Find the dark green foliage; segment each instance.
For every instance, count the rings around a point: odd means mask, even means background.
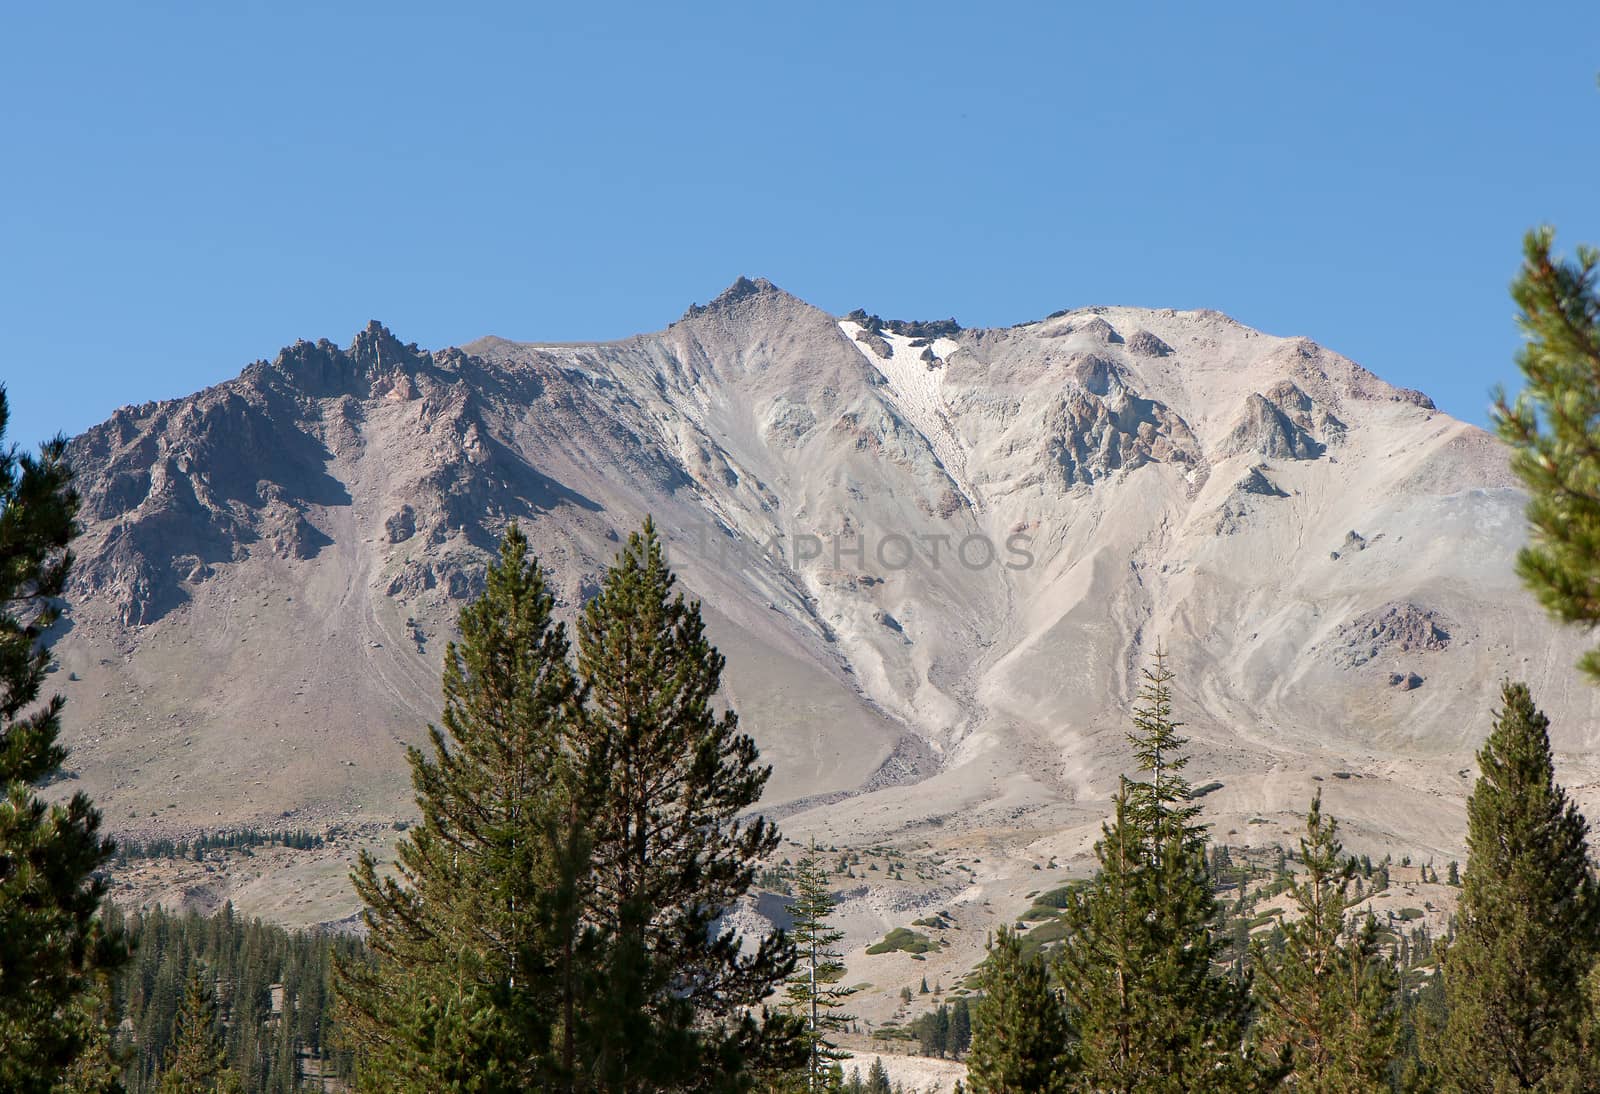
[[[1397,1045],[1399,996],[1395,971],[1378,951],[1377,926],[1370,914],[1357,932],[1346,938],[1346,895],[1357,868],[1343,853],[1334,819],[1323,817],[1320,790],[1310,806],[1300,847],[1306,874],[1292,891],[1300,916],[1282,924],[1283,945],[1275,950],[1256,943],[1256,995],[1261,1016],[1256,1035],[1263,1048],[1287,1065],[1293,1089],[1311,1094],[1344,1094],[1378,1089],[1386,1080]]]
[[[443,728],[430,727],[430,755],[413,748],[408,755],[423,821],[398,843],[396,877],[379,876],[375,862],[364,853],[353,877],[369,932],[370,960],[340,964],[339,997],[346,1031],[359,1051],[361,1086],[383,1091],[512,1091],[552,1086],[573,1072],[577,1001],[596,986],[583,978],[594,931],[580,928],[589,829],[593,819],[595,771],[573,756],[564,736],[581,718],[581,690],[570,667],[565,629],[551,618],[553,599],[519,529],[510,527],[481,597],[460,612],[461,643],[449,645],[445,658]]]
[[[890,930],[882,940],[867,947],[865,952],[870,955],[875,955],[900,951],[912,954],[923,954],[939,948],[938,942],[921,933],[903,927]]]
[[[1071,893],[1084,887],[1084,882],[1074,882],[1042,892],[1033,898],[1033,904],[1038,907],[1060,910],[1069,906]]]
[[[174,916],[157,907],[129,918],[126,931],[134,944],[133,962],[114,981],[111,1010],[128,1033],[119,1035],[111,1051],[128,1094],[146,1094],[159,1088],[162,1071],[175,1044],[185,988],[198,970],[205,969],[206,985],[214,993],[223,1023],[219,1028],[227,1066],[251,1094],[290,1094],[314,1074],[345,1080],[351,1073],[350,1055],[336,1047],[330,1030],[332,956],[337,951],[353,961],[363,950],[359,939],[291,932],[254,920],[242,920],[227,906],[214,916]]]
[[[732,712],[714,709],[724,660],[706,638],[698,606],[677,593],[654,526],[648,520],[618,555],[580,621],[578,667],[591,701],[576,751],[608,778],[595,817],[593,916],[605,944],[599,985],[592,995],[593,1083],[616,1090],[671,1088],[732,1079],[728,1056],[793,1054],[794,1023],[774,1020],[758,1025],[749,1014],[795,967],[794,947],[780,934],[764,938],[753,953],[742,954],[738,935],[711,930],[719,916],[751,888],[759,861],[776,849],[780,834],[765,820],[740,818],[757,801],[770,773]]]
[[[63,698],[40,698],[50,666],[49,631],[60,615],[59,600],[73,558],[68,550],[79,504],[65,460],[61,437],[44,445],[38,457],[0,446],[0,1089],[15,1092],[46,1091],[93,1038],[91,1002],[103,978],[127,959],[123,941],[98,916],[106,885],[98,875],[115,848],[100,836],[100,814],[81,792],[64,804],[46,805],[34,788],[59,773],[67,753],[58,743]],[[2,446],[9,409],[0,389],[0,442]]]
[[[1423,1039],[1423,1050],[1445,1090],[1588,1089],[1600,1083],[1600,1066],[1582,1044],[1591,1019],[1583,987],[1600,951],[1600,905],[1588,860],[1587,823],[1555,780],[1546,717],[1536,708],[1525,684],[1509,683],[1503,687],[1502,708],[1478,757],[1480,775],[1468,803],[1468,855],[1458,916],[1459,934],[1447,948],[1442,962],[1448,1020],[1437,1036]]]
[[[942,1057],[953,1054],[952,1041],[953,1018],[950,1006],[946,1004],[941,1005],[921,1015],[910,1024],[909,1033],[917,1042],[923,1055],[935,1057]]]
[[[1054,1094],[1072,1089],[1070,1082],[1069,1029],[1060,994],[1050,985],[1049,972],[1041,957],[1025,957],[1018,936],[1004,927],[990,943],[988,956],[977,977],[978,997],[972,1012],[972,1039],[968,1060],[970,1089],[977,1094]]]
[[[247,828],[234,830],[202,833],[191,839],[118,839],[114,863],[120,866],[134,860],[155,858],[178,859],[194,858],[198,861],[207,851],[236,851],[259,847],[276,845],[299,850],[315,849],[325,846],[325,837],[306,830],[262,830]]]
[[[238,1077],[228,1066],[223,1041],[221,1020],[216,1000],[209,982],[209,971],[197,965],[189,973],[182,1003],[176,1019],[174,1033],[158,1088],[161,1094],[218,1094],[242,1090]]]
[[[1400,1094],[1428,1094],[1437,1089],[1422,1058],[1422,1045],[1425,1037],[1431,1037],[1444,1027],[1445,1009],[1442,979],[1436,975],[1411,983],[1402,969],[1396,1050],[1388,1075],[1391,1087]]]
[[[340,996],[350,1038],[361,1054],[360,1082],[370,1090],[735,1089],[751,1081],[777,1081],[805,1060],[800,1019],[754,1011],[793,968],[794,950],[780,933],[745,956],[738,936],[710,928],[753,885],[759,860],[777,847],[775,828],[740,816],[757,801],[768,774],[732,712],[715,713],[723,660],[705,638],[698,607],[678,596],[649,522],[619,556],[581,620],[577,673],[541,570],[516,527],[509,529],[482,596],[461,613],[461,642],[446,653],[443,730],[432,729],[432,754],[410,753],[423,821],[400,842],[396,877],[381,877],[368,857],[354,875],[370,931],[370,959],[341,964]]]
[[[1217,972],[1225,947],[1211,929],[1217,913],[1205,872],[1203,845],[1192,842],[1178,816],[1169,813],[1151,833],[1133,819],[1126,783],[1115,802],[1115,814],[1096,850],[1100,866],[1094,885],[1077,898],[1068,913],[1069,930],[1057,953],[1057,969],[1079,1038],[1076,1050],[1080,1079],[1087,1089],[1171,1091],[1239,1089],[1250,1077],[1249,1062],[1241,1052],[1247,1015],[1247,995],[1238,982]]]
[[[1143,680],[1133,716],[1134,728],[1127,735],[1137,770],[1149,776],[1148,781],[1129,780],[1125,786],[1131,818],[1152,835],[1165,825],[1181,833],[1187,842],[1198,845],[1206,840],[1204,829],[1196,823],[1201,806],[1189,804],[1193,792],[1183,773],[1189,761],[1183,750],[1188,740],[1178,732],[1184,725],[1174,719],[1171,683],[1175,676],[1166,663],[1166,651],[1157,645],[1154,668],[1142,670]]]
[[[848,1058],[849,1054],[838,1050],[835,1039],[855,1018],[841,1009],[853,989],[839,985],[846,970],[839,947],[846,936],[828,923],[834,904],[828,885],[828,874],[813,843],[794,869],[795,898],[789,906],[793,939],[799,963],[786,984],[784,1008],[804,1022],[804,1041],[808,1052],[805,1076],[809,1089],[822,1089],[838,1061]]]
[[[1600,623],[1600,296],[1595,289],[1600,250],[1580,246],[1575,262],[1552,257],[1554,232],[1544,227],[1526,236],[1523,265],[1512,287],[1526,341],[1517,357],[1527,385],[1512,403],[1503,391],[1497,392],[1494,414],[1499,435],[1515,449],[1511,466],[1530,492],[1527,514],[1532,540],[1518,555],[1517,572],[1549,612],[1560,620],[1590,625]],[[1600,678],[1600,649],[1584,655],[1579,666],[1592,678]]]
[[[1246,1089],[1261,1078],[1255,1061],[1242,1049],[1248,1015],[1247,986],[1218,971],[1227,949],[1214,929],[1219,914],[1210,882],[1206,830],[1196,822],[1197,807],[1187,803],[1188,787],[1181,774],[1187,762],[1172,714],[1171,674],[1159,649],[1154,669],[1146,671],[1130,743],[1148,782],[1123,782],[1115,801],[1114,819],[1095,848],[1100,868],[1091,886],[1073,894],[1065,919],[1070,927],[1057,953],[1056,966],[1078,1039],[1075,1048],[1076,1081],[1087,1090],[1186,1092]]]
[[[972,1026],[969,1005],[965,997],[958,997],[951,1006],[950,1030],[948,1048],[950,1055],[960,1057],[969,1050],[972,1040]]]
[[[103,979],[94,992],[75,1001],[63,1017],[64,1021],[78,1023],[83,1031],[83,1047],[53,1088],[56,1094],[123,1094],[122,1076],[131,1052],[119,1045],[113,1033],[117,1023],[111,979]],[[114,908],[107,917],[114,918]]]

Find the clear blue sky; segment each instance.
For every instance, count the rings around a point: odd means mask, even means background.
[[[21,4],[0,17],[0,377],[12,392],[14,441],[85,428],[122,404],[189,393],[300,337],[346,341],[369,317],[430,348],[492,333],[517,339],[592,340],[660,328],[741,274],[763,275],[824,308],[1000,326],[1095,302],[1220,309],[1271,333],[1308,335],[1482,423],[1490,385],[1515,380],[1513,309],[1505,292],[1527,226],[1554,222],[1564,245],[1600,240],[1600,3],[1403,3],[745,3],[733,4]]]

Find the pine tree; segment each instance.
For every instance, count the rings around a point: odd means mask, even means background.
[[[1059,994],[1050,986],[1049,973],[1042,956],[1024,956],[1020,937],[1004,927],[989,945],[987,959],[978,972],[976,1001],[972,1009],[972,1038],[968,1061],[969,1084],[974,1094],[1057,1094],[1068,1090],[1072,1062],[1069,1052],[1069,1029]]]
[[[1172,713],[1171,673],[1159,648],[1154,669],[1146,669],[1131,740],[1140,770],[1151,776],[1145,783],[1123,780],[1114,802],[1114,816],[1096,847],[1099,869],[1091,885],[1070,893],[1066,916],[1069,929],[1057,953],[1056,969],[1078,1037],[1075,1053],[1076,1081],[1086,1090],[1172,1092],[1243,1089],[1262,1079],[1262,1071],[1243,1045],[1249,1011],[1247,986],[1215,971],[1227,948],[1214,930],[1218,913],[1208,875],[1206,835],[1181,773],[1187,761]]]
[[[739,935],[712,929],[720,916],[752,888],[758,862],[776,848],[780,834],[762,818],[740,819],[758,800],[770,773],[732,712],[713,709],[725,661],[705,636],[699,605],[673,593],[674,580],[652,521],[647,520],[618,555],[580,621],[578,666],[592,701],[579,751],[608,776],[604,801],[596,813],[594,917],[604,938],[603,987],[592,994],[594,1084],[616,1090],[662,1089],[733,1078],[752,1055],[771,1065],[778,1055],[796,1056],[796,1023],[771,1014],[759,1025],[750,1012],[795,968],[795,948],[780,932],[764,938],[753,953],[743,955]]]
[[[190,975],[176,1022],[176,1035],[160,1080],[160,1094],[233,1094],[243,1089],[237,1074],[229,1068],[219,1028],[220,1022],[216,1000],[200,969],[196,968]]]
[[[347,1032],[362,1056],[361,1083],[368,1089],[395,1091],[557,1089],[575,1068],[572,1046],[580,1037],[573,1014],[593,986],[585,978],[588,935],[579,928],[596,775],[573,757],[564,737],[582,717],[581,690],[570,665],[564,627],[552,619],[553,598],[523,533],[514,525],[507,531],[481,597],[460,612],[460,643],[447,647],[443,676],[443,728],[429,726],[431,751],[407,750],[422,817],[397,847],[396,877],[380,876],[372,858],[364,853],[352,878],[363,902],[372,959],[341,962],[337,996]]]
[[[111,982],[103,981],[90,993],[77,999],[62,1017],[62,1021],[80,1024],[82,1031],[82,1048],[52,1089],[53,1094],[123,1094],[122,1076],[127,1067],[129,1053],[115,1045],[113,1031],[116,1021]]]
[[[1369,915],[1358,932],[1346,939],[1346,895],[1357,865],[1344,856],[1335,819],[1323,816],[1319,790],[1306,817],[1306,835],[1299,841],[1306,877],[1290,891],[1300,916],[1283,924],[1284,947],[1274,954],[1258,943],[1254,947],[1258,1007],[1262,1016],[1256,1034],[1262,1046],[1289,1066],[1292,1089],[1313,1094],[1355,1094],[1382,1088],[1398,1048],[1398,986],[1392,965],[1379,953],[1376,921]]]
[[[799,965],[787,981],[785,1007],[804,1021],[807,1054],[806,1085],[809,1090],[827,1089],[826,1077],[850,1053],[838,1051],[834,1036],[847,1030],[854,1016],[843,1012],[844,1001],[854,989],[838,986],[846,970],[839,947],[845,933],[828,925],[834,904],[828,885],[828,874],[813,840],[795,868],[794,885],[795,897],[789,908]]]
[[[1584,985],[1600,949],[1600,903],[1588,860],[1586,821],[1555,780],[1546,718],[1535,706],[1526,684],[1506,683],[1493,728],[1478,755],[1480,775],[1468,803],[1468,856],[1458,914],[1459,934],[1445,949],[1442,966],[1448,1017],[1441,1035],[1423,1039],[1425,1054],[1448,1092],[1600,1088],[1600,1063],[1581,1048],[1589,1017]]]
[[[34,789],[59,771],[67,753],[58,743],[64,699],[58,695],[38,701],[51,663],[48,632],[60,615],[59,601],[73,557],[67,547],[76,530],[77,498],[61,437],[45,444],[37,457],[3,445],[9,413],[4,391],[0,388],[0,1089],[18,1092],[47,1091],[93,1036],[84,1020],[65,1020],[77,1007],[80,1018],[104,979],[127,959],[122,939],[99,918],[106,883],[97,875],[114,854],[114,844],[99,835],[101,816],[84,793],[75,794],[65,805],[44,803]]]
[[[1154,668],[1144,669],[1138,704],[1133,711],[1133,729],[1126,736],[1138,771],[1148,774],[1148,781],[1129,780],[1127,787],[1130,817],[1143,832],[1154,833],[1166,825],[1176,825],[1187,841],[1197,846],[1206,842],[1205,828],[1196,822],[1201,808],[1191,801],[1191,787],[1183,773],[1189,761],[1184,749],[1189,740],[1178,732],[1184,724],[1174,720],[1172,687],[1175,674],[1167,665],[1166,649],[1159,642],[1154,653]]]
[[[1600,294],[1595,290],[1600,250],[1580,246],[1575,262],[1553,258],[1554,233],[1543,227],[1525,237],[1523,266],[1511,289],[1526,340],[1517,357],[1527,385],[1514,401],[1497,391],[1494,415],[1499,435],[1514,448],[1512,467],[1530,492],[1527,514],[1532,540],[1518,555],[1517,572],[1549,612],[1560,620],[1591,625],[1600,623],[1600,597],[1594,592],[1600,580]],[[1600,678],[1600,650],[1591,650],[1579,665],[1592,678]]]
[[[960,1057],[969,1050],[972,1040],[971,1014],[966,997],[957,997],[951,1008],[951,1023],[949,1049],[952,1056]]]

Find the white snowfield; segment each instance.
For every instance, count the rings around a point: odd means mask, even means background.
[[[952,338],[940,337],[922,346],[912,346],[916,339],[884,330],[878,335],[893,350],[889,357],[882,357],[857,336],[865,329],[855,321],[843,320],[838,326],[868,360],[884,376],[897,407],[909,423],[923,436],[956,487],[975,509],[982,507],[966,479],[967,449],[950,419],[943,393],[946,360],[959,346]],[[922,357],[927,351],[936,359],[930,363]]]

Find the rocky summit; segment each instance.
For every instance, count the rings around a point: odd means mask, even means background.
[[[742,280],[660,332],[584,346],[482,340],[429,353],[373,322],[346,346],[301,341],[190,398],[126,407],[71,442],[85,523],[54,680],[68,698],[72,777],[103,806],[112,831],[150,836],[246,826],[379,831],[414,815],[403,746],[421,741],[438,708],[440,658],[507,521],[521,522],[571,618],[628,531],[653,514],[729,665],[724,690],[773,767],[765,806],[796,839],[967,848],[973,872],[940,900],[991,900],[1019,862],[1084,854],[1129,763],[1123,735],[1142,669],[1160,643],[1169,650],[1207,820],[1223,843],[1279,843],[1321,785],[1353,848],[1459,858],[1471,762],[1504,677],[1526,679],[1550,716],[1563,779],[1588,808],[1597,805],[1597,697],[1571,669],[1583,639],[1552,626],[1512,573],[1525,504],[1497,440],[1307,339],[1267,336],[1216,312],[1087,307],[1001,330],[830,315],[761,280]],[[329,916],[355,907],[340,868],[305,886],[326,885]]]

